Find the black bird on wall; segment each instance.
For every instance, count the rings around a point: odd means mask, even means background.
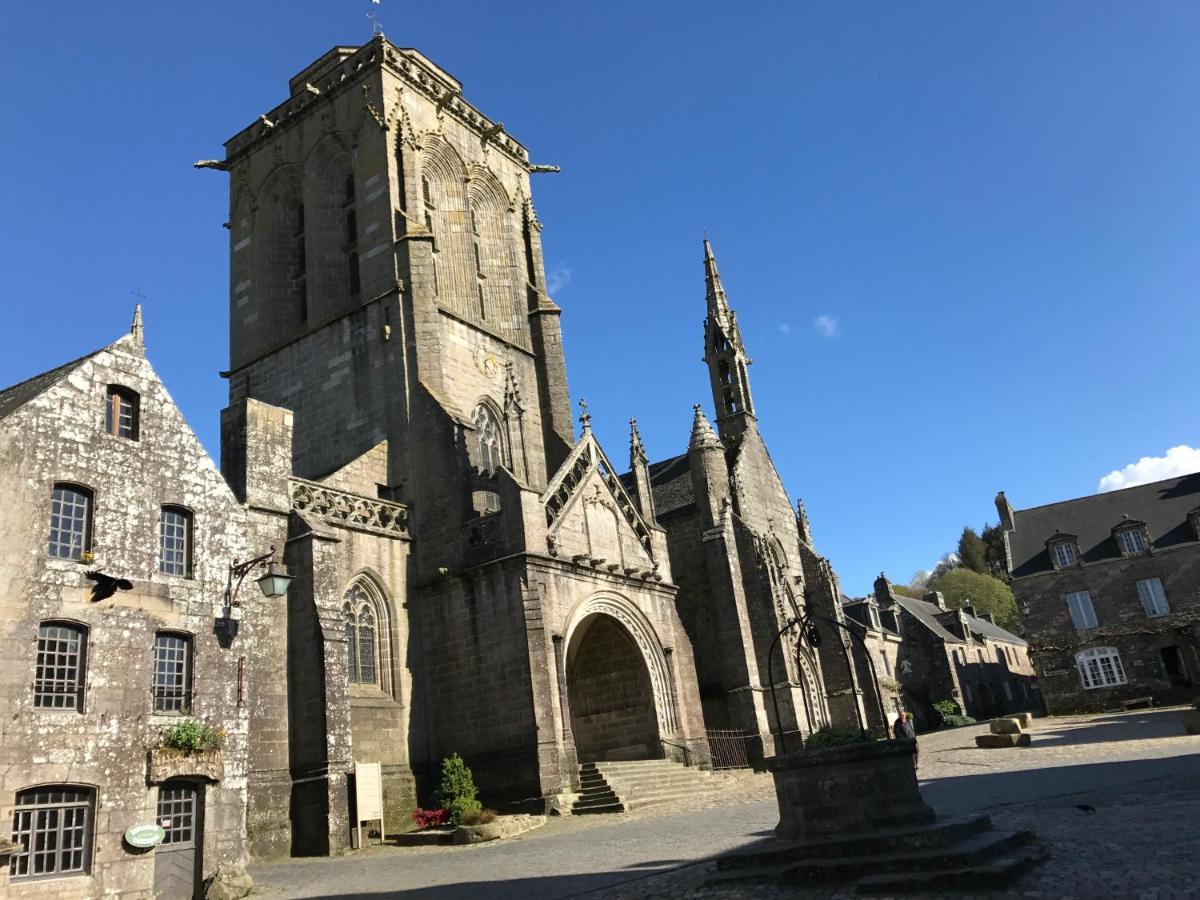
[[[85,572],[86,578],[96,582],[91,591],[91,599],[93,603],[110,598],[119,590],[126,591],[133,589],[133,584],[130,580],[107,575],[97,570]]]

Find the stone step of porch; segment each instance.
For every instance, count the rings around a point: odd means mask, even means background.
[[[856,892],[862,894],[882,894],[891,895],[965,890],[973,891],[986,884],[988,891],[1011,887],[1020,877],[1046,859],[1048,855],[1047,849],[1037,842],[1032,842],[1006,855],[979,865],[941,871],[886,873],[861,878],[855,885]]]
[[[711,774],[668,760],[636,760],[628,761],[583,763],[580,767],[580,796],[572,806],[572,813],[621,812],[654,804],[686,799],[711,792],[713,785]]]

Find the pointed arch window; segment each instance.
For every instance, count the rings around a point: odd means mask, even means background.
[[[357,243],[358,231],[354,177],[352,173],[348,173],[343,180],[342,214],[344,229],[343,251],[347,275],[347,282],[350,295],[357,296],[360,292],[359,261]]]
[[[350,683],[377,686],[385,692],[389,691],[389,682],[386,676],[386,665],[390,655],[388,651],[387,621],[382,601],[377,591],[367,580],[359,578],[345,591],[342,611],[343,627],[346,643],[348,679]]]
[[[473,417],[473,423],[476,430],[478,457],[478,469],[490,473],[504,463],[501,433],[498,415],[486,404],[481,403],[476,407]]]

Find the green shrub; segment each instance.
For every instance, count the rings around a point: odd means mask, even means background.
[[[963,711],[957,702],[951,699],[945,699],[937,702],[933,704],[935,709],[942,715],[943,719],[948,716],[961,716]]]
[[[944,727],[959,727],[967,725],[971,725],[976,723],[976,719],[968,716],[956,715],[942,715]]]
[[[462,824],[470,817],[480,815],[481,805],[477,798],[477,791],[471,771],[457,754],[453,754],[442,761],[441,779],[438,795],[440,805],[447,813],[451,824],[458,825]]]
[[[808,736],[804,743],[804,749],[812,751],[871,742],[875,740],[868,732],[857,729],[832,729],[827,727],[819,730]]]
[[[225,731],[219,727],[213,727],[190,718],[186,718],[162,731],[161,742],[163,747],[179,750],[186,755],[208,750],[219,749],[225,745]]]

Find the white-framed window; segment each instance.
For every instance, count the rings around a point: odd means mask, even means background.
[[[192,571],[191,560],[192,540],[192,514],[185,508],[174,506],[164,506],[160,508],[159,531],[159,559],[158,568],[160,573],[173,576],[190,577]]]
[[[1171,612],[1160,578],[1155,577],[1136,581],[1136,586],[1146,617],[1151,618],[1166,616]]]
[[[1076,662],[1080,675],[1082,684],[1085,689],[1095,689],[1121,685],[1126,683],[1126,678],[1118,651],[1112,647],[1099,647],[1081,651],[1076,657]]]
[[[870,626],[873,630],[880,630],[880,621],[878,609],[872,605],[868,605],[868,615]]]
[[[86,676],[86,628],[73,623],[49,621],[39,625],[34,688],[34,706],[38,708],[82,710]]]
[[[1078,630],[1088,630],[1098,627],[1098,621],[1089,591],[1068,592],[1065,596],[1073,626]]]
[[[1063,541],[1050,544],[1050,550],[1052,561],[1056,569],[1066,568],[1075,565],[1078,560],[1078,551],[1077,546],[1074,542],[1066,541]]]
[[[1116,536],[1122,552],[1126,557],[1143,553],[1147,550],[1148,544],[1145,531],[1140,526],[1119,531]]]

